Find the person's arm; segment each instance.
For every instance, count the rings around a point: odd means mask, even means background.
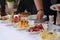
[[[34,2],[38,12],[37,13],[37,21],[40,21],[42,18],[44,14],[43,7],[43,5],[42,0],[34,0]]]

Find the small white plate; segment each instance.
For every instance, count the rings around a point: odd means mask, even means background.
[[[51,9],[56,11],[60,11],[57,7],[58,6],[60,6],[60,4],[53,4],[55,5],[51,5],[50,8]],[[54,6],[55,8],[56,9],[53,8]]]
[[[28,19],[36,20],[34,19],[36,19],[36,15],[31,15],[27,17],[29,18]],[[47,17],[45,16],[44,14],[43,18]]]
[[[23,30],[27,28],[23,27],[25,28],[20,28],[18,27],[18,23],[15,25],[13,26],[18,30]]]

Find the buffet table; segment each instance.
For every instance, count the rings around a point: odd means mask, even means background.
[[[39,35],[35,34],[30,34],[27,32],[25,31],[27,30],[18,30],[12,26],[7,26],[7,25],[3,23],[2,24],[0,19],[0,21],[0,40],[42,40]]]
[[[6,22],[2,20],[0,20],[0,40],[44,40],[40,37],[39,33],[35,34],[33,34],[29,33],[26,29],[22,30],[18,29],[14,26],[16,24],[12,25],[8,25],[9,22],[10,24],[9,20],[8,23],[4,23]],[[35,18],[33,19],[30,17],[28,17],[32,19],[32,20],[31,19],[30,24],[33,24],[31,21],[33,20],[35,20]],[[47,26],[45,23],[44,27],[45,27],[44,30],[46,27],[45,26]],[[55,29],[56,26],[57,25],[53,25]],[[44,16],[44,18],[45,18],[45,17]],[[59,28],[60,28],[60,27],[59,26]],[[60,31],[60,30],[59,29],[59,31]],[[60,33],[59,32],[59,34],[60,34]]]

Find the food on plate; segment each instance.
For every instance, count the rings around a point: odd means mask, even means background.
[[[60,6],[58,6],[57,7],[60,11]]]
[[[41,32],[40,33],[40,37],[44,40],[48,40],[52,39],[57,38],[57,34],[52,32],[47,31],[49,30],[45,30]]]
[[[19,22],[20,19],[19,16],[16,16],[10,19],[12,23],[13,22],[15,23]]]
[[[20,29],[25,28],[29,26],[28,24],[28,20],[21,20],[18,25],[18,28],[22,28]]]
[[[27,17],[31,14],[28,12],[21,12],[20,11],[19,16],[23,17]]]
[[[29,32],[38,32],[44,29],[42,25],[43,24],[38,24],[40,25],[36,25],[34,26],[29,28],[28,31]]]
[[[2,16],[0,19],[1,20],[7,20],[8,18],[6,16]]]
[[[10,17],[10,21],[16,23],[20,21],[20,16],[19,15],[15,16],[14,17],[14,13],[12,13]]]
[[[59,10],[60,10],[60,6],[53,6],[52,8],[56,10],[56,9]]]
[[[16,16],[14,16],[14,13],[12,13],[10,18],[11,22],[15,22],[14,23],[21,21],[19,20],[25,20],[26,18],[29,14],[27,13],[22,12]]]
[[[53,8],[54,9],[56,9],[55,5]]]

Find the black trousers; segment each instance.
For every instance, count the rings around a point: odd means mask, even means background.
[[[49,15],[54,15],[54,24],[56,24],[56,22],[57,12],[50,9],[50,6],[54,4],[51,4],[51,1],[49,0],[43,0],[43,1],[44,13],[47,17],[47,20],[45,21],[49,21]],[[56,3],[60,3],[60,1],[58,0],[57,0],[58,2]]]
[[[36,14],[37,12],[37,10],[35,4],[34,5],[34,0],[20,0],[17,10],[16,14],[20,12],[24,12],[26,10],[32,14]]]
[[[5,10],[5,0],[0,0],[0,6],[1,6],[0,10],[2,14],[1,15],[1,16],[5,16],[6,15]]]
[[[53,21],[54,19],[54,23],[52,24],[56,24],[57,12],[55,11],[50,11],[47,15],[47,20],[45,21],[49,21],[49,15],[53,15],[54,16]]]

